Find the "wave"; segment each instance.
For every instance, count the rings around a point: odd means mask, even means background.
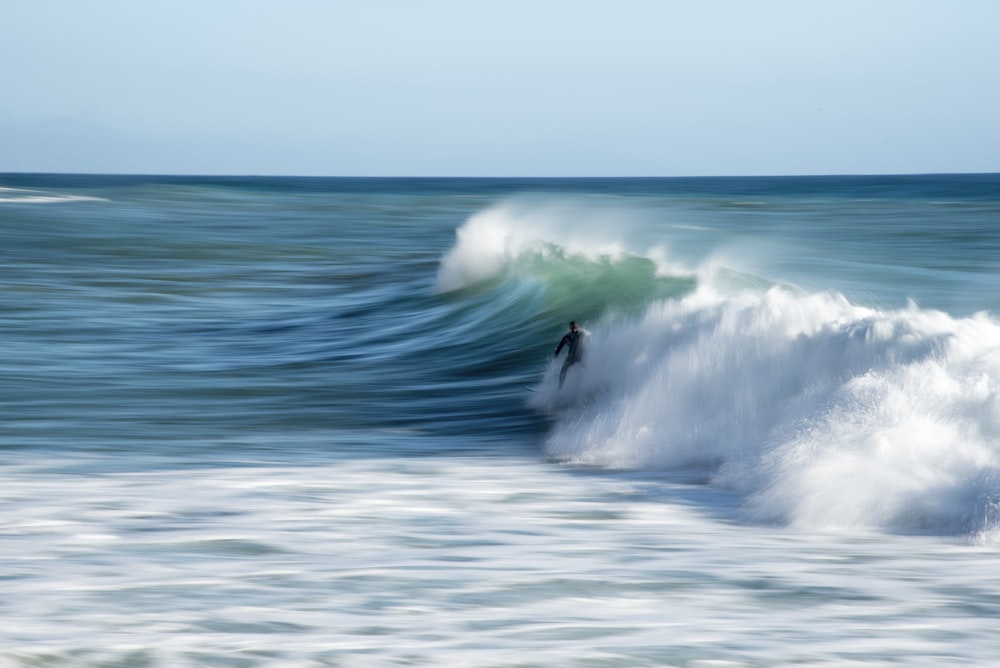
[[[626,243],[636,222],[631,211],[592,204],[588,206],[569,200],[550,201],[524,197],[511,199],[477,213],[456,231],[456,244],[441,258],[435,287],[442,293],[463,289],[512,272],[523,277],[582,262],[588,264],[612,264],[635,259],[645,259],[653,263],[655,276],[692,277],[692,271],[682,264],[669,262],[667,250],[662,244],[636,249]]]
[[[17,204],[43,204],[90,201],[110,201],[100,197],[65,194],[55,194],[42,191],[0,187],[0,204],[10,203]]]
[[[589,212],[562,204],[531,207],[522,201],[495,206],[472,217],[457,233],[456,245],[441,259],[437,284],[440,291],[460,289],[493,278],[543,281],[546,290],[557,292],[608,265],[618,281],[588,323],[585,362],[571,368],[564,390],[558,390],[558,362],[550,362],[528,404],[552,419],[544,448],[555,460],[620,469],[706,468],[714,483],[741,493],[748,519],[814,529],[846,527],[915,532],[1000,534],[1000,324],[984,312],[964,319],[911,304],[896,311],[859,306],[837,292],[809,291],[739,272],[722,261],[707,260],[691,268],[667,257],[666,246],[630,245],[627,213],[610,228],[607,208]],[[635,281],[622,280],[631,262],[647,262],[646,278],[688,281],[672,293],[646,291],[641,309],[625,313],[614,305],[632,297]],[[566,273],[570,257],[583,263],[576,273]]]

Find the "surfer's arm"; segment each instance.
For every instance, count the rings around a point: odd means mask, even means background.
[[[569,343],[569,336],[565,335],[560,342],[555,350],[554,357],[558,356],[563,346]]]

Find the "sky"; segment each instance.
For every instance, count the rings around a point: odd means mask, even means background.
[[[4,24],[0,59],[5,65],[0,87],[0,172],[375,176],[668,176],[1000,172],[1000,0],[206,0],[0,0]]]

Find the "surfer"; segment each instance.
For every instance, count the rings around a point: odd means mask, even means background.
[[[563,347],[567,345],[567,356],[561,369],[559,377],[559,387],[562,387],[569,367],[582,360],[582,345],[583,334],[578,325],[575,321],[570,321],[569,326],[570,330],[567,334],[563,336],[554,353],[554,358],[557,358]]]

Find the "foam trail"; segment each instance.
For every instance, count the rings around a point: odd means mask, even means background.
[[[1000,494],[1000,324],[985,315],[962,319],[916,307],[886,312],[855,306],[837,294],[807,294],[775,286],[765,291],[719,289],[720,282],[709,277],[687,298],[657,302],[638,320],[604,322],[589,336],[587,361],[566,393],[555,392],[549,376],[533,402],[557,417],[546,447],[554,457],[610,467],[635,468],[709,466],[717,482],[745,493],[748,511],[757,519],[814,527],[871,527],[910,531],[973,531],[989,523]]]
[[[0,187],[0,204],[8,203],[25,204],[42,204],[89,201],[111,201],[104,198],[89,196],[44,193],[43,191]]]

